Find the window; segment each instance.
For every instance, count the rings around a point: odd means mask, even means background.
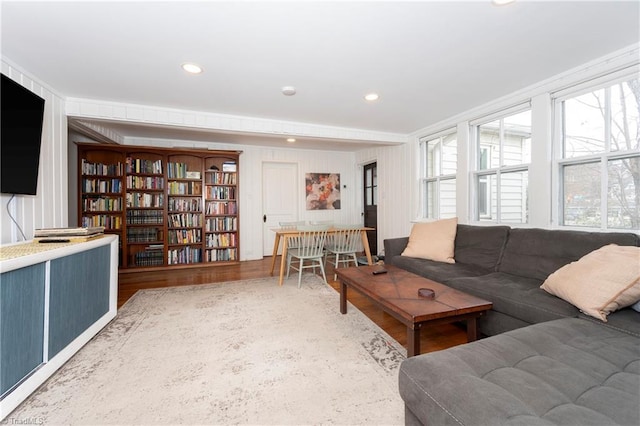
[[[474,128],[477,145],[477,165],[474,173],[475,191],[475,219],[481,221],[489,221],[501,223],[528,223],[528,167],[531,160],[531,109],[523,111],[521,106],[520,111],[516,110],[509,114],[495,117],[489,121],[475,123]]]
[[[365,181],[364,185],[365,201],[365,207],[377,206],[377,163],[373,163],[365,166],[364,169]]]
[[[456,181],[457,159],[457,134],[455,130],[450,130],[435,136],[425,138],[421,143],[423,163],[423,176],[422,180],[423,194],[423,217],[434,219],[456,217]]]
[[[589,227],[605,229],[640,229],[640,78],[622,80],[584,93],[557,100],[556,108],[562,128],[561,132],[562,152],[558,165],[561,196],[560,211],[560,224],[567,226]]]

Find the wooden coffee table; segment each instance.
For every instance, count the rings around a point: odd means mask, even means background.
[[[347,288],[351,287],[367,297],[383,310],[407,326],[407,357],[420,354],[420,329],[427,324],[433,325],[461,321],[466,321],[468,342],[477,340],[477,319],[492,307],[492,303],[482,299],[451,288],[437,282],[422,277],[402,269],[389,265],[383,267],[389,272],[374,276],[373,271],[382,267],[380,265],[340,268],[336,270],[340,283],[340,313],[347,314]],[[417,291],[423,287],[435,291],[435,299],[420,298]]]

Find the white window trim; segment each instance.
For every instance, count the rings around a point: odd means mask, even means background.
[[[420,150],[420,186],[421,190],[420,195],[420,220],[431,219],[436,219],[440,218],[440,184],[441,180],[447,180],[456,179],[457,175],[457,171],[449,174],[438,174],[431,177],[427,177],[428,168],[427,157],[428,142],[439,138],[442,145],[442,138],[452,134],[456,134],[456,143],[457,141],[457,127],[453,127],[442,130],[420,138],[419,140]],[[437,203],[434,207],[434,218],[428,218],[428,198],[426,195],[428,184],[435,181]],[[438,162],[442,170],[442,161],[443,149],[439,149]]]
[[[469,174],[470,184],[470,218],[472,223],[477,224],[497,224],[508,223],[509,225],[528,226],[530,221],[522,223],[503,222],[501,215],[500,196],[501,174],[515,172],[521,172],[526,171],[529,175],[531,163],[503,166],[503,157],[504,153],[503,144],[503,128],[500,129],[499,148],[500,146],[500,166],[487,169],[480,170],[481,149],[478,139],[478,128],[484,124],[517,114],[528,110],[532,112],[532,119],[533,121],[532,100],[528,100],[517,104],[483,116],[475,119],[469,122],[471,146],[474,153],[475,153],[473,167]],[[478,201],[478,178],[487,175],[495,175],[496,179],[496,193],[499,197],[496,201],[496,216],[497,220],[482,220],[485,219],[490,219],[491,215],[481,215],[479,210]],[[491,202],[491,195],[487,196],[488,202]],[[491,210],[490,204],[487,210]],[[490,187],[487,191],[490,193]]]
[[[574,85],[564,87],[556,91],[551,92],[551,97],[554,102],[558,101],[562,101],[591,92],[595,90],[637,77],[640,72],[640,65],[633,65],[606,73],[587,80],[582,81]]]
[[[473,119],[468,123],[472,127],[476,127],[502,118],[520,113],[531,109],[531,101],[530,99],[511,106],[495,111],[489,114],[483,115],[479,117]]]
[[[628,66],[597,77],[551,93],[552,103],[553,125],[552,148],[553,157],[552,162],[552,225],[558,228],[570,230],[620,232],[635,232],[639,230],[629,229],[609,228],[607,222],[607,211],[608,203],[605,199],[600,205],[601,225],[597,227],[593,227],[569,225],[564,225],[564,188],[563,184],[564,178],[563,174],[564,166],[594,163],[599,163],[601,168],[601,197],[605,197],[608,191],[608,171],[607,166],[609,161],[632,157],[640,155],[640,148],[632,150],[620,151],[610,151],[610,133],[605,131],[605,151],[601,153],[572,158],[564,158],[564,146],[563,121],[561,103],[567,100],[588,93],[611,86],[623,81],[638,77],[640,70],[640,65]]]

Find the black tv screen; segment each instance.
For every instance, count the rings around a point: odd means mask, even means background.
[[[1,131],[0,138],[0,192],[10,194],[21,194],[36,195],[42,133],[44,108],[45,100],[4,75],[1,75],[0,98],[0,105],[1,109],[0,122]]]

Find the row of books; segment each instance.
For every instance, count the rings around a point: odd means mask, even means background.
[[[164,194],[133,193],[128,193],[126,198],[127,200],[127,207],[150,208],[159,208],[163,206],[164,202]]]
[[[82,217],[82,227],[98,227],[100,226],[106,229],[121,229],[122,225],[122,218],[119,216],[114,216],[108,215],[98,214],[94,215]]]
[[[194,181],[192,182],[182,182],[170,181],[168,187],[170,195],[202,195],[202,186],[201,182]]]
[[[137,252],[132,256],[133,262],[133,266],[162,266],[164,263],[164,246],[161,244],[154,244],[146,247],[144,251]]]
[[[187,264],[218,261],[232,261],[237,260],[237,249],[233,248],[211,249],[205,249],[203,258],[203,252],[201,248],[187,246],[175,249],[171,249],[167,251],[167,262],[169,265],[182,264]],[[135,253],[131,258],[134,266],[162,266],[164,261],[163,247],[151,245],[143,251]]]
[[[154,242],[163,240],[162,231],[157,228],[127,228],[127,238],[128,242],[133,243],[150,242]]]
[[[205,228],[206,232],[229,231],[237,231],[237,217],[218,217],[216,218],[207,218],[205,222]]]
[[[121,179],[112,179],[108,180],[104,179],[89,179],[85,178],[82,182],[82,191],[86,193],[117,193],[121,192]]]
[[[120,163],[112,164],[92,163],[86,160],[87,159],[82,159],[81,169],[83,175],[89,175],[112,176],[121,176],[123,173],[123,165]]]
[[[202,215],[197,213],[184,213],[182,214],[170,214],[169,216],[168,225],[171,227],[202,227]]]
[[[168,251],[168,264],[170,265],[177,264],[202,263],[202,249],[198,248],[188,247],[178,249],[173,249]]]
[[[231,214],[233,215],[237,214],[237,206],[236,202],[232,201],[224,202],[207,202],[206,209],[206,215],[212,215]]]
[[[129,175],[127,178],[127,189],[164,189],[164,179],[161,177],[153,177],[137,176],[133,176]]]
[[[173,230],[169,231],[168,238],[169,244],[179,244],[200,243],[202,240],[202,234],[200,229],[190,229],[188,230],[185,229],[181,230]]]
[[[236,199],[236,187],[216,186],[207,186],[206,189],[206,199],[223,200],[231,200]]]
[[[123,211],[123,205],[122,198],[116,197],[101,197],[99,198],[85,198],[83,201],[83,207],[84,211]]]
[[[187,163],[171,163],[171,162],[167,164],[167,175],[169,179],[200,179],[201,175],[200,171],[189,171]]]
[[[231,173],[228,172],[210,171],[206,175],[206,183],[209,184],[235,185],[237,181],[237,175],[235,172]]]
[[[133,225],[158,224],[163,224],[164,212],[161,210],[128,210],[126,214],[127,218],[127,224]]]
[[[135,158],[128,157],[126,160],[126,172],[129,173],[156,174],[162,174],[162,160],[155,160],[157,161]]]
[[[205,239],[207,247],[235,247],[237,244],[237,233],[221,233],[219,234],[208,234]]]
[[[202,212],[202,206],[201,199],[197,198],[179,198],[171,197],[168,202],[168,207],[170,212],[178,211],[185,212]]]
[[[205,249],[205,259],[207,262],[218,261],[233,261],[237,260],[237,249],[233,248],[228,248],[224,249]]]

